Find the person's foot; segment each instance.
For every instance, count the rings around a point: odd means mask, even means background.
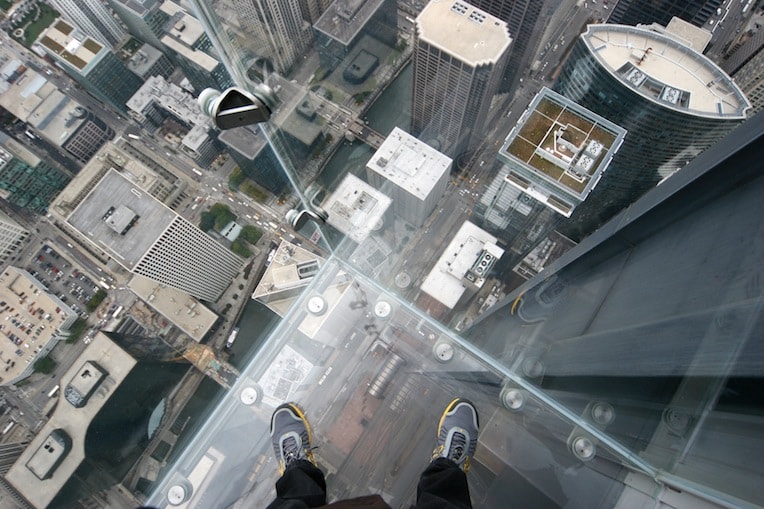
[[[437,445],[433,452],[433,460],[443,457],[453,461],[466,472],[469,470],[471,458],[475,451],[479,428],[477,410],[471,402],[462,398],[455,398],[446,408],[439,422]]]
[[[311,449],[311,441],[312,435],[309,423],[302,410],[295,403],[286,403],[279,406],[272,415],[270,427],[270,434],[275,455],[279,463],[279,470],[282,475],[289,465],[298,460],[306,460],[315,464]]]

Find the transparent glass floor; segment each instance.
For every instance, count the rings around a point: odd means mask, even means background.
[[[146,478],[157,479],[146,504],[161,507],[261,507],[274,497],[278,471],[268,431],[271,412],[284,401],[298,402],[312,423],[319,466],[326,473],[329,501],[379,492],[393,508],[413,504],[418,476],[430,461],[438,419],[445,405],[458,395],[476,403],[482,430],[469,479],[473,506],[489,508],[522,507],[756,507],[764,505],[758,484],[764,475],[760,397],[751,396],[762,372],[759,349],[761,288],[759,284],[760,234],[753,212],[764,187],[759,177],[747,189],[723,189],[691,212],[668,206],[649,216],[671,197],[673,177],[630,215],[599,230],[553,270],[526,280],[506,265],[470,295],[469,306],[454,307],[461,295],[447,285],[436,292],[426,278],[437,269],[446,272],[465,243],[512,245],[513,240],[475,233],[482,199],[492,191],[499,165],[493,163],[500,139],[475,156],[470,173],[450,175],[433,213],[417,225],[385,211],[384,200],[396,194],[389,182],[355,200],[358,210],[382,209],[356,224],[342,203],[331,202],[330,194],[341,194],[345,174],[366,181],[366,164],[384,135],[365,124],[366,100],[406,73],[407,46],[389,47],[374,74],[375,90],[339,89],[340,71],[320,77],[324,49],[317,38],[286,76],[270,73],[257,58],[237,13],[227,2],[194,1],[195,11],[237,86],[253,91],[264,78],[280,100],[272,121],[252,130],[255,142],[268,146],[289,183],[287,192],[269,204],[272,220],[280,223],[288,210],[326,211],[336,221],[310,222],[294,230],[274,228],[272,262],[254,296],[282,316],[251,360],[238,369],[214,362],[206,373],[229,387],[187,442]],[[355,134],[332,148],[339,167],[327,176],[316,154],[302,152],[287,124],[306,105],[325,135]],[[410,86],[405,82],[392,97],[390,130],[408,116]],[[503,114],[491,117],[492,136],[510,126]],[[303,283],[281,280],[291,270]],[[738,245],[752,247],[747,256],[738,256]],[[633,219],[634,232],[618,237]],[[665,230],[651,228],[658,216]],[[237,342],[253,341],[240,331]],[[515,110],[525,109],[521,96]]]
[[[430,460],[435,441],[437,422],[444,406],[457,394],[472,400],[480,410],[481,436],[469,478],[475,507],[506,507],[507,500],[520,494],[535,507],[560,507],[575,499],[580,506],[612,507],[620,496],[622,480],[629,472],[606,447],[597,448],[590,435],[520,388],[527,385],[444,327],[332,257],[304,291],[189,444],[149,501],[150,505],[174,507],[256,507],[273,497],[278,473],[268,431],[270,416],[277,405],[292,400],[302,405],[314,429],[317,462],[326,473],[330,500],[379,492],[394,508],[413,504],[418,476]],[[568,440],[580,440],[573,447],[588,463],[571,454]],[[178,506],[176,497],[188,500]]]

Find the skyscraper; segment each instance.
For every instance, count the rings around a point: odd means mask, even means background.
[[[96,97],[122,111],[126,111],[125,103],[142,84],[142,80],[128,69],[112,50],[92,38],[81,33],[72,25],[60,19],[55,22],[41,35],[36,44],[61,65],[68,74]]]
[[[262,56],[269,59],[276,70],[282,74],[286,73],[304,52],[308,46],[312,37],[311,26],[303,19],[299,0],[278,0],[274,1],[258,0],[234,0],[234,5],[238,14],[240,22],[251,38],[256,38],[260,43]]]
[[[738,86],[716,65],[703,55],[669,36],[638,27],[604,24],[589,26],[576,42],[570,56],[554,86],[554,90],[591,111],[626,129],[628,133],[618,154],[608,170],[608,177],[576,211],[571,219],[577,232],[569,233],[576,240],[629,203],[686,164],[745,119],[751,106]]]
[[[619,0],[614,6],[608,19],[608,23],[632,25],[657,22],[665,26],[674,15],[697,26],[702,26],[723,2],[723,0],[655,0],[649,2],[642,0]]]
[[[168,1],[163,3],[160,8],[169,18],[166,33],[161,39],[162,47],[168,49],[171,57],[181,68],[197,94],[206,88],[215,88],[223,90],[233,85],[231,77],[222,62],[213,55],[213,47],[211,42],[200,22],[176,4]]]
[[[67,218],[67,224],[99,249],[103,250],[125,269],[185,292],[205,301],[215,302],[228,286],[242,265],[242,259],[158,201],[138,185],[111,168]]]
[[[127,27],[130,33],[142,41],[150,44],[155,47],[161,47],[160,38],[163,34],[165,25],[170,16],[159,8],[162,3],[158,0],[108,0],[111,7],[117,15]]]
[[[500,89],[503,92],[509,91],[515,86],[527,67],[527,63],[532,55],[527,52],[533,50],[544,31],[536,28],[544,2],[539,0],[466,0],[471,4],[507,23],[510,34],[513,40]]]
[[[506,24],[487,13],[458,0],[433,0],[425,7],[417,18],[413,58],[414,62],[412,118],[412,133],[447,155],[455,158],[475,147],[484,126],[491,100],[496,92],[504,70],[511,40]]]
[[[614,444],[643,462],[639,469],[658,472],[681,492],[680,486],[693,486],[692,493],[713,494],[716,506],[760,506],[764,500],[761,489],[762,458],[749,452],[763,443],[760,386],[764,374],[762,333],[764,288],[759,283],[764,245],[761,241],[761,199],[764,189],[760,160],[764,141],[764,114],[758,114],[708,150],[570,251],[556,263],[495,306],[465,334],[489,355],[498,356],[506,366],[518,367],[520,379],[575,416],[597,424],[598,439],[590,439],[590,457]],[[639,488],[627,477],[623,492],[607,506],[632,507]],[[520,393],[513,410],[528,418],[538,410]],[[569,447],[580,433],[581,429],[570,431]],[[695,507],[699,504],[681,503],[676,507]]]
[[[70,21],[78,28],[91,37],[112,48],[118,44],[126,35],[125,30],[108,6],[102,0],[49,0],[50,4],[60,12],[64,18]]]
[[[485,227],[495,230],[509,248],[507,260],[514,262],[517,256],[522,257],[555,227],[572,216],[580,205],[588,200],[597,186],[606,186],[610,176],[609,165],[618,157],[617,152],[627,134],[624,129],[547,88],[543,88],[532,101],[506,139],[498,154],[503,166],[481,198],[478,209],[485,220]]]

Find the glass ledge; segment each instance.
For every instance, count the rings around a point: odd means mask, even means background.
[[[506,500],[520,492],[524,501],[536,507],[563,507],[569,499],[578,504],[612,506],[618,500],[630,471],[621,457],[588,432],[597,428],[580,417],[574,423],[534,396],[533,386],[515,384],[520,380],[440,324],[358,273],[333,256],[298,298],[259,351],[163,476],[147,504],[158,507],[258,506],[275,496],[274,485],[279,475],[268,431],[271,412],[282,402],[295,401],[305,410],[314,431],[317,461],[326,474],[330,500],[379,492],[395,508],[413,504],[418,476],[430,460],[441,410],[456,394],[475,402],[480,414],[481,435],[468,478],[475,507],[506,507]]]

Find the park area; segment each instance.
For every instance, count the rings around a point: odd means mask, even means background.
[[[45,3],[39,2],[25,14],[13,16],[10,26],[9,32],[12,37],[27,47],[30,47],[39,36],[59,15],[57,11]],[[7,12],[11,8],[12,4],[7,0],[0,0],[0,8]]]

